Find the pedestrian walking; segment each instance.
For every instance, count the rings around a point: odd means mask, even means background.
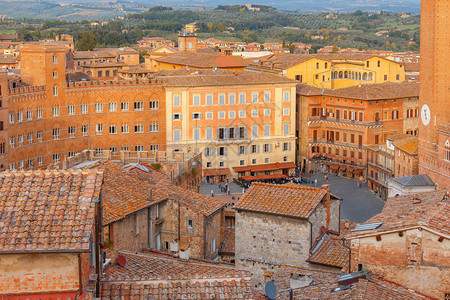
[[[315,179],[314,184],[314,186],[317,186],[317,181],[318,183],[317,179]]]
[[[214,197],[214,192],[215,191],[211,190],[211,197]]]

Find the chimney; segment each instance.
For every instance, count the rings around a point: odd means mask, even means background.
[[[148,193],[148,199],[149,201],[153,200],[152,197],[153,199],[152,194],[152,188],[149,188]]]
[[[323,200],[323,204],[326,208],[327,210],[326,229],[329,230],[330,220],[330,212],[331,208],[330,205],[331,199],[330,190],[330,186],[329,184],[325,184],[321,186],[321,188],[326,190],[327,192]]]

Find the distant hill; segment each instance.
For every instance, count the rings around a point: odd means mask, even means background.
[[[392,12],[409,12],[415,14],[420,14],[420,0],[302,0],[291,0],[279,1],[275,3],[271,0],[245,1],[227,0],[229,1],[215,0],[206,1],[204,0],[192,0],[188,2],[181,0],[67,0],[0,0],[0,15],[4,15],[15,18],[36,18],[49,19],[80,20],[84,19],[91,20],[96,20],[109,19],[118,16],[122,16],[129,13],[134,13],[141,12],[153,6],[162,4],[176,8],[189,9],[207,9],[216,7],[223,4],[230,5],[243,4],[247,3],[268,5],[276,7],[278,10],[320,12],[326,11],[339,12],[349,12],[358,10],[369,11],[377,11],[384,10]]]

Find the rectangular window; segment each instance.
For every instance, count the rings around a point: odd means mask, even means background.
[[[269,91],[265,91],[267,92],[264,92],[264,102],[266,103],[270,103],[270,99],[271,101],[270,97],[271,95]]]
[[[103,104],[101,103],[96,103],[95,106],[95,112],[102,112],[103,110]]]
[[[226,156],[227,154],[227,148],[225,147],[219,147],[218,150],[218,155],[221,156]]]
[[[229,94],[229,104],[232,105],[236,104],[235,101],[235,94]]]
[[[217,131],[217,139],[225,139],[225,130],[227,129],[222,128],[218,128]]]
[[[96,124],[96,133],[102,133],[103,131],[103,124]]]
[[[74,115],[75,113],[75,106],[73,105],[69,105],[68,108],[68,115]]]
[[[154,122],[150,124],[150,132],[159,132],[159,124]]]
[[[53,156],[53,162],[59,162],[60,158],[60,154],[58,153],[54,153]]]
[[[290,109],[288,108],[284,108],[283,111],[283,115],[289,115],[290,113]]]
[[[40,131],[36,133],[37,138],[38,142],[42,142],[43,137],[43,133],[44,132]]]
[[[142,145],[136,145],[135,148],[136,153],[137,152],[141,152],[144,151],[144,146]]]
[[[53,57],[53,63],[56,64],[57,64],[57,57],[55,54]]]
[[[219,94],[219,105],[225,105],[225,95],[223,94]]]
[[[115,125],[110,125],[109,129],[109,133],[112,134],[116,134],[117,132],[117,126]]]
[[[33,133],[28,133],[27,136],[27,143],[32,143],[33,141]]]
[[[284,124],[283,127],[283,134],[285,135],[289,135],[289,124]]]
[[[14,124],[15,122],[15,118],[14,114],[9,114],[9,124]]]
[[[252,93],[252,103],[258,103],[258,94],[259,93],[256,92]]]
[[[211,128],[206,128],[206,139],[213,139],[213,129]]]
[[[182,115],[177,113],[178,114],[173,114],[172,119],[175,120],[181,120],[182,119]]]
[[[10,136],[9,141],[10,148],[14,148],[15,146],[15,137],[11,137]]]
[[[246,152],[246,146],[239,146],[238,150],[238,154],[241,155],[246,154],[247,150]]]
[[[55,117],[59,116],[59,107],[52,107],[52,116]]]
[[[177,129],[173,131],[173,137],[174,141],[180,141],[181,139],[181,131]]]
[[[225,119],[225,112],[223,111],[219,111],[218,115],[218,119]]]
[[[213,119],[213,112],[206,112],[206,119]]]
[[[122,146],[121,149],[121,151],[129,151],[129,146]]]
[[[257,117],[258,115],[258,110],[252,110],[252,117]]]
[[[239,104],[246,104],[246,94],[244,93],[240,93],[239,96]]]
[[[18,118],[17,119],[19,123],[23,121],[23,112],[18,112]]]
[[[143,124],[138,124],[134,126],[134,132],[137,133],[142,133],[144,132],[144,128]]]
[[[270,125],[265,125],[264,128],[264,136],[270,136]]]
[[[109,111],[111,112],[115,112],[117,109],[117,103],[109,103]]]
[[[211,240],[211,251],[213,254],[216,250],[216,242],[214,238]]]
[[[43,164],[43,158],[44,157],[40,156],[38,157],[37,158],[38,166],[42,166]]]
[[[43,117],[43,113],[42,108],[38,108],[40,109],[37,109],[36,113],[36,117],[37,119],[41,119]]]
[[[216,149],[212,148],[205,148],[204,151],[206,157],[214,156],[214,150]]]
[[[290,93],[289,91],[285,91],[284,94],[284,102],[289,102],[290,100]]]
[[[68,131],[69,137],[74,137],[75,135],[75,126],[71,126],[73,127],[68,127]]]
[[[392,112],[392,119],[395,120],[399,118],[399,111],[395,110],[393,111]]]
[[[129,125],[127,124],[122,124],[121,129],[121,133],[125,133],[125,134],[129,133]]]
[[[213,104],[213,96],[212,94],[208,94],[207,96],[206,94],[206,105],[212,106]]]
[[[239,113],[239,118],[245,118],[246,116],[246,111],[244,110],[240,110]]]
[[[271,113],[270,109],[264,109],[264,116],[270,116],[271,114]]]
[[[57,96],[58,94],[58,88],[59,87],[55,86],[53,88],[53,96]]]
[[[150,100],[149,105],[150,110],[157,110],[159,107],[159,101],[151,101]]]
[[[32,120],[33,116],[32,118],[33,114],[32,110],[28,110],[26,114],[27,114],[27,120]]]
[[[258,126],[252,126],[252,137],[258,137]]]
[[[174,95],[173,98],[173,106],[175,107],[179,107],[180,105],[180,96],[178,95]]]
[[[197,95],[193,95],[193,105],[196,106],[200,106],[200,95],[196,94]]]
[[[60,129],[58,128],[54,128],[53,131],[53,139],[57,140],[58,138],[59,140],[60,133]]]
[[[129,109],[129,103],[127,102],[121,102],[121,111],[128,111]]]
[[[193,139],[195,140],[199,140],[200,138],[200,129],[196,128],[197,129],[193,129]]]
[[[349,112],[351,113],[351,120],[354,120],[352,121],[356,120],[356,112],[354,111]]]
[[[134,102],[134,110],[137,111],[142,111],[144,108],[143,102]]]
[[[86,104],[81,104],[81,114],[87,114],[88,112],[88,105]]]

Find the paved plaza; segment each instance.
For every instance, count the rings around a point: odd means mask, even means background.
[[[385,203],[367,188],[367,183],[362,183],[358,188],[356,180],[339,177],[334,175],[328,175],[328,179],[327,183],[330,184],[330,189],[332,193],[344,199],[341,206],[341,220],[347,219],[351,221],[360,223],[366,221],[375,215],[381,212]],[[202,195],[211,196],[211,191],[213,191],[216,198],[224,202],[229,203],[237,202],[237,198],[242,196],[242,188],[238,185],[234,183],[228,183],[230,190],[230,195],[221,192],[218,184],[202,184]],[[313,180],[317,179],[317,187],[319,187],[326,182],[322,173],[318,173],[308,177]]]

